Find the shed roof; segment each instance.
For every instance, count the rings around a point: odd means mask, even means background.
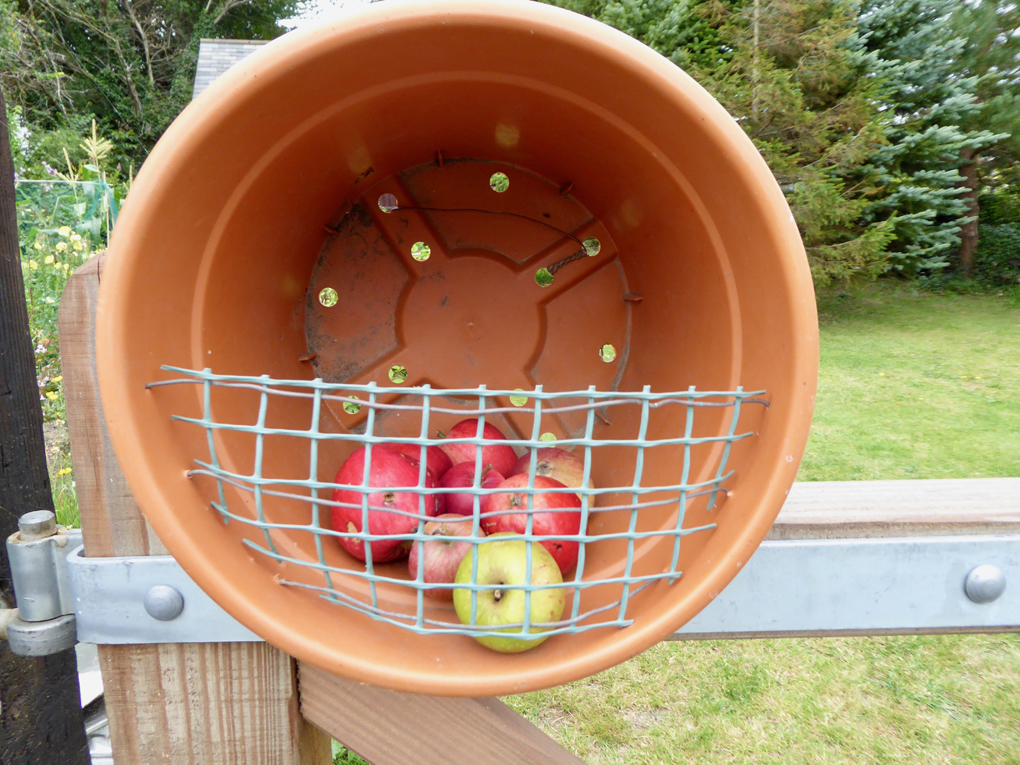
[[[268,41],[252,40],[208,39],[204,38],[200,41],[193,92],[194,99],[218,77],[239,61],[265,45]]]

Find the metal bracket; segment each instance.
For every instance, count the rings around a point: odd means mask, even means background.
[[[890,632],[1020,630],[1020,587],[1006,588],[1007,579],[1020,583],[1020,536],[921,537],[829,540],[766,541],[738,575],[710,605],[673,636],[677,639],[759,637]],[[100,643],[148,643],[254,641],[260,639],[233,619],[207,596],[171,557],[83,558],[77,549],[68,558],[80,641]]]
[[[262,641],[259,637],[231,617],[194,582],[171,556],[153,556],[90,558],[82,556],[83,548],[76,548],[67,558],[79,640],[83,642],[103,644],[134,644]]]
[[[123,644],[260,641],[259,637],[232,618],[204,593],[171,556],[84,558],[81,531],[57,526],[53,512],[35,511],[19,518],[19,531],[8,538],[7,544],[17,609],[0,609],[0,639],[7,638],[12,652],[24,656],[43,656],[69,649],[77,643]]]
[[[1020,535],[923,537],[765,541],[728,587],[712,603],[672,637],[676,639],[933,631],[1020,631],[1020,587],[1007,588],[1007,580],[1020,581]],[[5,628],[13,651],[26,655],[44,655],[72,646],[76,640],[101,644],[132,644],[261,641],[259,637],[231,617],[200,588],[171,556],[84,558],[80,532],[57,527],[51,513],[28,513],[7,543],[18,604],[17,611],[0,612],[0,638]]]

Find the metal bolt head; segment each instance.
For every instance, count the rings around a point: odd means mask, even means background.
[[[26,542],[53,536],[57,532],[56,518],[54,512],[47,510],[38,510],[23,514],[19,519],[19,531],[21,540]]]
[[[144,598],[143,603],[146,612],[155,619],[162,621],[171,621],[180,615],[184,607],[184,599],[181,593],[173,587],[166,585],[156,585],[149,589]]]
[[[966,594],[973,602],[981,604],[992,602],[1001,596],[1006,586],[1006,579],[1002,571],[996,566],[989,564],[985,564],[972,569],[966,577],[964,586]]]

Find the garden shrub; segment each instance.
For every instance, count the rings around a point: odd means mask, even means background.
[[[977,280],[993,286],[1000,286],[1020,283],[1020,222],[996,224],[986,223],[979,224],[979,242],[974,262],[974,276]]]

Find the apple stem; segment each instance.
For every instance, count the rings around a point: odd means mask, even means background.
[[[494,599],[497,603],[501,600],[503,596],[503,591],[500,589],[496,589],[493,593]]]

